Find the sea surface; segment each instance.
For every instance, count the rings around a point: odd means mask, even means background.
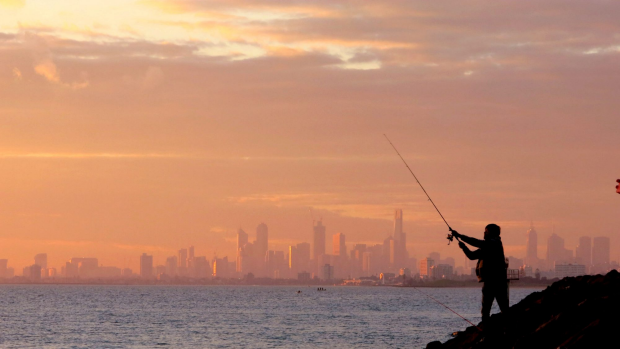
[[[466,322],[424,295],[420,291],[431,295],[473,322],[478,324],[481,290],[477,288],[329,287],[320,293],[315,287],[283,286],[122,286],[78,285],[0,285],[0,348],[422,348],[432,340],[447,341],[453,331],[462,330],[469,326]],[[511,288],[510,293],[511,305],[539,289],[525,288]],[[499,311],[494,303],[493,313]]]

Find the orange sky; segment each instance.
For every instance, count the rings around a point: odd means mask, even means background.
[[[234,231],[242,226],[253,239],[255,226],[264,221],[270,228],[271,249],[284,249],[288,244],[311,240],[310,206],[331,233],[346,233],[347,242],[381,242],[389,232],[394,208],[403,208],[410,253],[419,258],[433,250],[463,260],[458,248],[445,245],[446,228],[381,134],[387,133],[408,161],[452,226],[463,233],[477,235],[489,221],[501,225],[508,254],[523,256],[524,233],[533,219],[543,246],[553,227],[572,249],[581,235],[612,237],[612,259],[620,259],[620,202],[613,188],[620,173],[619,79],[620,75],[620,2],[600,1],[487,2],[481,1],[428,2],[424,1],[365,2],[361,1],[191,0],[92,1],[78,0],[0,0],[0,255],[19,271],[39,252],[47,252],[53,267],[74,256],[96,256],[102,264],[137,268],[140,253],[153,253],[157,264],[180,248],[194,244],[198,255],[234,256]]]

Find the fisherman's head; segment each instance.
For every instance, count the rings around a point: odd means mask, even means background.
[[[499,238],[501,230],[501,227],[495,224],[490,224],[485,227],[484,238],[485,239]]]

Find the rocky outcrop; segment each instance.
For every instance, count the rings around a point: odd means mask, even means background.
[[[455,349],[480,348],[548,349],[571,348],[603,348],[620,347],[619,340],[615,337],[616,331],[620,332],[620,275],[615,269],[605,275],[582,276],[565,278],[554,283],[541,292],[534,292],[515,305],[505,314],[494,314],[488,323],[481,323],[476,327],[470,327],[445,343],[435,342],[429,343],[427,348]]]

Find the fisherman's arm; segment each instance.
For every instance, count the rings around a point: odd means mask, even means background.
[[[461,240],[466,243],[475,247],[480,248],[484,247],[485,243],[485,241],[463,235],[454,230],[451,230],[453,236]]]
[[[473,251],[470,250],[463,242],[459,242],[459,246],[463,251],[467,257],[471,260],[476,260],[481,258],[482,256],[481,250],[480,249]]]

